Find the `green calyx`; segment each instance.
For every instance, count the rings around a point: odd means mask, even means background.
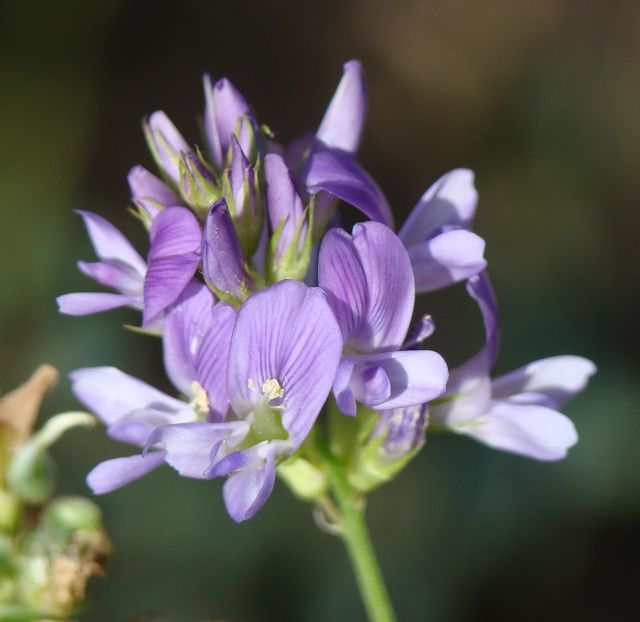
[[[279,223],[270,241],[267,265],[267,279],[269,283],[275,283],[287,279],[303,280],[308,270],[311,254],[313,231],[313,220],[314,208],[312,200],[307,207],[297,227],[294,235],[288,247],[278,256],[279,245],[285,223],[284,219]]]
[[[222,197],[222,193],[216,182],[204,174],[202,169],[208,170],[206,163],[199,150],[197,156],[198,162],[189,162],[189,156],[184,153],[180,154],[178,167],[180,178],[179,190],[182,197],[187,203],[201,219],[205,218],[210,207],[214,203]]]
[[[261,187],[261,159],[258,157],[255,167],[247,166],[243,172],[242,188],[234,194],[231,182],[231,170],[227,168],[222,177],[222,184],[221,195],[225,198],[244,257],[252,257],[258,246],[263,227],[265,211]]]

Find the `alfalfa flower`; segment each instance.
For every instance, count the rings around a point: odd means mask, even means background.
[[[470,295],[477,303],[483,316],[486,339],[485,347],[459,368],[452,370],[446,393],[441,402],[431,407],[431,423],[471,437],[492,447],[541,460],[557,460],[565,457],[568,449],[577,442],[577,433],[571,420],[558,411],[566,401],[585,387],[590,376],[595,373],[595,366],[591,361],[579,356],[558,356],[540,360],[492,380],[490,371],[497,356],[499,335],[496,299],[486,273],[470,278],[466,287]]]
[[[277,462],[296,451],[310,431],[330,391],[342,347],[340,330],[322,291],[294,281],[285,281],[252,295],[236,313],[222,301],[214,305],[210,294],[203,288],[175,308],[166,317],[164,339],[165,365],[174,384],[187,396],[188,402],[165,395],[152,387],[113,368],[96,368],[73,371],[72,378],[75,395],[106,423],[111,437],[141,447],[142,454],[109,460],[95,467],[87,481],[96,493],[109,492],[140,477],[166,462],[184,476],[204,479],[227,475],[224,494],[228,511],[235,520],[250,518],[266,500],[273,486]]]
[[[331,229],[325,236],[320,250],[318,280],[320,286],[325,290],[340,325],[345,343],[344,353],[334,381],[334,393],[339,407],[346,415],[356,415],[356,401],[376,410],[385,410],[423,404],[441,395],[444,391],[448,376],[447,367],[441,356],[433,351],[404,349],[403,346],[414,310],[414,278],[408,255],[399,238],[385,225],[373,221],[355,225],[351,236],[341,229]]]

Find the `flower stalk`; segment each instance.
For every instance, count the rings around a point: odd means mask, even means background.
[[[364,499],[361,493],[355,490],[349,482],[345,466],[329,454],[325,459],[329,478],[329,486],[334,498],[339,514],[339,534],[345,545],[353,568],[360,594],[370,622],[397,622],[383,577],[371,540],[364,513]]]

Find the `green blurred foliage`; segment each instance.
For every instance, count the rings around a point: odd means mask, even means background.
[[[232,3],[183,1],[178,7],[150,1],[106,2],[0,3],[0,156],[2,284],[0,377],[5,388],[16,384],[43,359],[67,372],[76,367],[110,364],[165,387],[159,344],[121,329],[136,316],[124,312],[77,319],[57,316],[54,295],[94,287],[74,269],[75,260],[93,256],[74,208],[93,209],[125,230],[143,249],[144,234],[127,213],[126,171],[135,164],[151,165],[140,129],[141,116],[162,107],[194,142],[202,105],[200,74],[227,75],[251,99],[260,117],[285,140],[317,125],[346,60],[356,56],[364,61],[370,88],[370,116],[361,160],[387,192],[400,222],[426,187],[450,167],[474,168],[481,197],[476,229],[487,239],[490,266],[503,316],[503,345],[497,371],[505,371],[536,358],[561,353],[585,354],[600,368],[588,391],[569,405],[582,439],[564,463],[543,465],[492,451],[463,438],[434,436],[400,479],[372,495],[368,513],[400,619],[436,622],[499,620],[632,620],[638,540],[640,458],[634,435],[640,403],[637,318],[640,277],[637,258],[640,67],[640,5],[635,1],[552,0],[529,3],[472,0]],[[159,610],[171,620],[361,620],[363,615],[341,543],[317,530],[307,509],[279,486],[268,504],[251,523],[235,526],[225,514],[218,484],[183,480],[166,470],[100,500],[116,549],[107,580],[94,586],[86,622],[125,620],[134,611]],[[461,287],[420,300],[438,323],[433,342],[456,365],[481,344],[480,319]],[[83,478],[94,463],[122,450],[97,430],[64,439],[56,449],[63,493],[86,493]],[[51,413],[77,407],[64,381],[53,394]]]

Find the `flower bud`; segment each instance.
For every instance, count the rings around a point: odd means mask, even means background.
[[[194,209],[196,213],[205,215],[212,203],[220,198],[220,191],[211,172],[206,167],[202,159],[190,152],[182,152],[180,155],[180,162],[179,166],[180,176],[180,181],[179,188],[181,195],[188,205]]]
[[[424,444],[427,421],[427,408],[425,404],[380,412],[372,432],[358,453],[350,474],[351,483],[362,491],[367,492],[392,479],[418,452]]]
[[[225,199],[222,199],[213,204],[205,222],[202,254],[203,272],[207,283],[218,297],[232,305],[237,306],[248,296],[253,284],[245,268],[245,261]]]
[[[182,136],[164,112],[156,110],[143,125],[144,131],[148,146],[158,166],[163,173],[176,187],[180,184],[180,152],[190,153],[192,151]]]
[[[242,95],[235,88],[230,81],[224,78],[213,84],[209,75],[205,75],[203,80],[206,104],[204,119],[204,126],[210,155],[219,172],[225,167],[225,163],[232,135],[236,130],[238,120],[242,117],[250,114],[249,105]]]
[[[252,257],[258,245],[262,231],[264,210],[259,181],[259,162],[256,167],[252,167],[235,135],[231,143],[231,166],[224,172],[223,185],[223,192],[236,229],[241,246],[246,257]]]
[[[303,279],[307,271],[311,253],[311,246],[313,206],[304,209],[302,198],[296,189],[294,180],[283,159],[278,154],[268,154],[265,158],[265,171],[267,206],[273,235],[270,241],[267,271],[269,280],[275,282],[286,279]]]
[[[131,192],[133,201],[140,210],[140,214],[148,225],[158,212],[167,207],[180,205],[181,201],[169,187],[157,177],[141,166],[135,166],[129,171],[128,178],[128,182]]]

